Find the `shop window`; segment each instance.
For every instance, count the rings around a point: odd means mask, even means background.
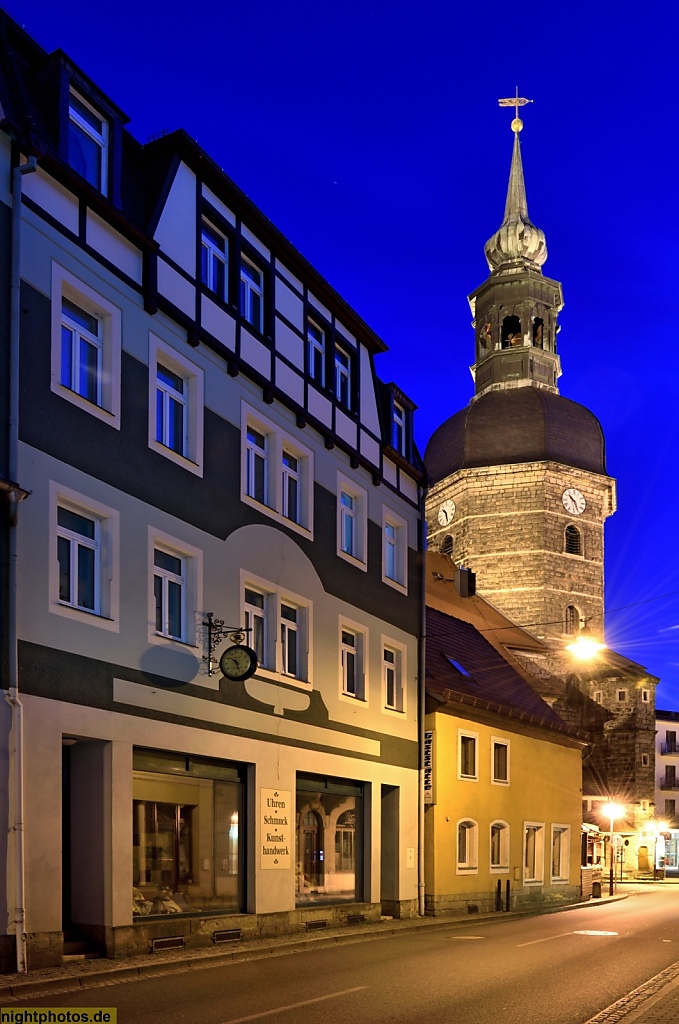
[[[185,914],[214,914],[242,910],[244,884],[243,853],[240,829],[243,818],[244,789],[239,765],[169,753],[135,750],[133,765],[133,914],[135,918]]]
[[[361,901],[362,895],[363,860],[362,855],[363,833],[363,785],[350,780],[298,775],[296,799],[296,906],[303,906]]]

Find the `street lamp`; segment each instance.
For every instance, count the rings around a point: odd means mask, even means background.
[[[565,649],[571,652],[574,656],[580,660],[591,660],[602,650],[607,648],[606,644],[598,641],[591,634],[587,626],[584,626],[574,640],[566,645]]]
[[[609,836],[610,858],[609,893],[610,897],[614,895],[614,862],[613,837],[614,821],[623,817],[625,810],[623,806],[610,802],[601,807],[601,813],[610,820],[610,831]]]

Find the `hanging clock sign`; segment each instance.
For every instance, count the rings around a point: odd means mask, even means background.
[[[258,668],[258,661],[256,652],[250,647],[239,644],[235,644],[224,651],[219,662],[221,672],[226,678],[232,681],[244,681],[250,678]]]

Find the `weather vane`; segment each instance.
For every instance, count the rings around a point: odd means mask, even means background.
[[[523,127],[523,121],[518,117],[519,108],[534,101],[519,96],[517,85],[515,97],[500,99],[498,101],[500,107],[509,107],[513,106],[515,109],[515,117],[512,121],[511,126],[512,130],[516,133],[520,132]]]

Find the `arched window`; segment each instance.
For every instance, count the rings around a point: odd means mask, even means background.
[[[522,344],[521,323],[519,317],[511,315],[504,318],[502,322],[501,343],[502,349],[519,346]]]
[[[509,865],[509,827],[505,821],[496,821],[491,824],[490,833],[490,862],[491,868],[507,870]]]
[[[577,555],[582,555],[582,537],[579,529],[572,525],[566,526],[565,535],[565,551],[570,554]]]
[[[449,557],[451,557],[453,553],[453,537],[449,534],[445,535],[441,543],[441,547],[440,549],[443,554]]]
[[[477,850],[478,846],[477,839],[478,827],[476,822],[472,820],[463,820],[458,823],[457,834],[457,865],[458,871],[464,871],[475,870],[477,867]]]
[[[335,836],[336,871],[355,871],[355,845],[356,817],[354,808],[344,812],[338,817]]]
[[[582,623],[582,617],[579,610],[576,606],[570,605],[565,609],[564,624],[564,633],[568,635],[575,635],[580,631]]]

